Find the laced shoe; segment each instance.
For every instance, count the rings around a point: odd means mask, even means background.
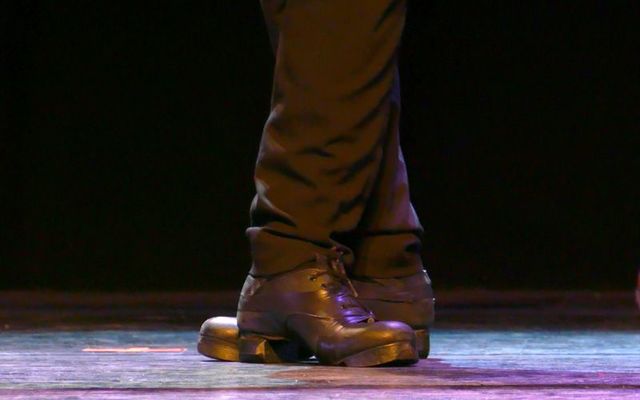
[[[373,312],[379,320],[394,320],[403,322],[412,327],[416,335],[416,344],[420,358],[427,358],[430,350],[430,340],[429,329],[434,320],[434,298],[430,278],[425,270],[410,276],[397,278],[378,278],[354,277],[350,280],[359,294],[358,301]]]
[[[203,354],[224,360],[266,363],[274,363],[304,360],[314,355],[321,364],[353,366],[372,366],[395,362],[410,364],[418,360],[414,333],[410,327],[401,322],[376,320],[375,315],[358,301],[356,290],[347,276],[340,257],[328,258],[318,256],[315,263],[273,276],[263,277],[248,276],[241,292],[237,314],[237,354],[233,344],[234,329],[231,319],[210,319],[203,324],[198,349]]]

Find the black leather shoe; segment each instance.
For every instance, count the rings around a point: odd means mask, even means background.
[[[357,302],[355,290],[347,277],[341,260],[319,258],[316,263],[281,274],[267,277],[247,277],[241,293],[237,315],[238,332],[237,341],[237,359],[246,362],[272,363],[303,360],[314,354],[321,364],[353,366],[372,366],[395,362],[408,364],[417,362],[418,358],[413,330],[404,323],[391,321],[376,321],[374,314]],[[224,360],[237,360],[233,347],[233,324],[231,319],[210,319],[205,322],[201,329],[198,350],[205,355]]]
[[[429,333],[429,327],[432,323],[434,318],[434,302],[430,279],[425,271],[407,277],[386,279],[372,278],[356,278],[351,281],[356,290],[359,302],[372,310],[379,320],[394,320],[403,322],[411,326],[415,332],[416,340],[416,345],[420,358],[427,358],[430,350]],[[237,338],[238,332],[235,319],[228,317],[215,317],[205,321],[200,330],[200,337],[197,350],[203,355],[221,360],[238,361]],[[305,354],[299,354],[300,359],[304,358]]]
[[[430,279],[425,270],[413,275],[399,278],[372,278],[360,277],[352,278],[352,282],[358,294],[360,303],[373,311],[379,320],[394,320],[403,322],[412,327],[416,335],[416,343],[420,358],[427,358],[430,350],[429,328],[434,320],[434,298]]]

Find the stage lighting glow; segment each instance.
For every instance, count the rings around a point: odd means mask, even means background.
[[[82,352],[109,353],[180,353],[186,351],[186,348],[182,348],[178,347],[174,348],[161,348],[139,347],[126,347],[124,348],[86,348],[82,349]]]

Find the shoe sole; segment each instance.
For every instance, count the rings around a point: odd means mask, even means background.
[[[397,364],[408,365],[413,364],[419,361],[418,355],[417,351],[411,342],[397,342],[380,346],[363,351],[354,355],[349,356],[332,365],[339,365],[351,367],[366,367],[383,365],[388,364]]]
[[[200,334],[197,349],[199,353],[207,357],[224,361],[236,361],[263,363],[278,363],[302,361],[308,359],[306,355],[301,355],[300,346],[296,343],[280,337],[265,338],[257,336],[253,337],[247,337],[242,341],[230,341],[214,336]],[[351,362],[345,359],[341,362],[350,362],[350,366],[358,366],[355,364],[369,363],[369,361],[356,361],[371,358],[379,360],[390,360],[377,363],[387,363],[397,360],[401,362],[405,358],[410,360],[415,357],[402,346],[397,346],[399,350],[394,350],[395,346],[385,345],[378,348],[370,349],[364,352],[378,353],[378,356],[353,355],[355,361]],[[427,358],[430,350],[430,338],[428,329],[415,330],[416,338],[416,347],[418,358]],[[242,358],[240,349],[241,345],[243,347]],[[386,350],[381,349],[387,346],[391,346]],[[393,355],[394,351],[398,354]]]
[[[298,342],[281,337],[267,337],[255,334],[241,334],[238,340],[239,361],[251,363],[272,363],[295,362],[309,357],[302,357],[305,348]],[[337,361],[319,360],[321,364],[338,366],[359,367],[369,367],[393,363],[405,365],[416,363],[419,359],[417,350],[412,342],[401,341],[370,348],[349,356]]]

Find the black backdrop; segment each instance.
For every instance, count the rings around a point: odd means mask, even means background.
[[[238,288],[250,264],[244,233],[253,191],[251,176],[261,128],[268,111],[272,58],[257,1],[25,1],[2,2],[2,206],[1,288],[122,289],[126,290]],[[415,205],[426,228],[425,255],[436,288],[456,287],[519,288],[631,288],[640,260],[640,145],[640,66],[637,61],[639,5],[631,1],[412,1],[402,49],[403,138]]]

